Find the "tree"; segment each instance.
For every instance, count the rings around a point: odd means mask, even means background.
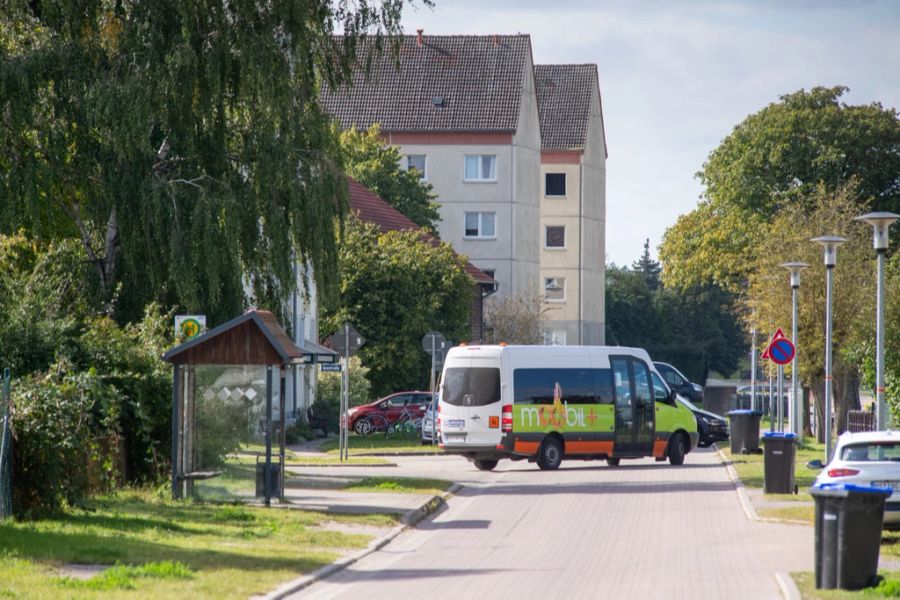
[[[336,250],[331,230],[344,211],[346,187],[337,140],[316,96],[323,80],[333,87],[349,80],[359,41],[371,33],[379,50],[385,37],[399,33],[403,0],[339,0],[308,3],[205,0],[137,2],[39,0],[3,4],[0,10],[0,155],[0,233],[24,228],[31,237],[50,239],[72,236],[79,238],[108,303],[116,302],[126,317],[137,317],[149,298],[208,313],[214,322],[241,310],[247,281],[258,303],[277,308],[294,287],[291,270],[294,257],[311,263],[322,295],[336,290]]]
[[[529,345],[539,344],[543,343],[542,327],[547,309],[543,306],[540,298],[536,295],[530,297],[523,295],[522,296],[492,297],[486,302],[485,311],[485,343],[501,343]]]
[[[647,285],[647,281],[641,273],[613,265],[608,265],[606,272],[606,339],[608,344],[646,348],[652,344],[659,329],[656,312],[653,302],[653,294]]]
[[[420,174],[414,169],[402,169],[400,153],[396,147],[385,145],[378,124],[374,124],[366,131],[360,131],[355,128],[348,129],[340,134],[341,147],[344,153],[346,172],[360,183],[393,206],[418,225],[434,233],[440,217],[432,186],[420,178]]]
[[[649,238],[645,239],[643,253],[641,258],[632,264],[632,270],[642,274],[647,283],[648,290],[654,291],[658,288],[660,281],[659,277],[661,270],[660,263],[652,259],[650,255],[649,242]]]
[[[900,205],[900,123],[896,109],[884,109],[878,102],[863,106],[851,106],[839,101],[848,88],[838,86],[831,88],[819,87],[786,95],[741,122],[710,155],[697,175],[704,186],[704,198],[696,210],[682,217],[666,233],[659,252],[664,268],[663,276],[667,284],[685,286],[712,281],[740,294],[747,285],[754,252],[765,235],[768,224],[784,207],[797,203],[810,210],[819,183],[832,193],[852,180],[856,181],[858,199],[872,199],[874,209],[898,211]]]
[[[749,323],[760,331],[772,333],[775,327],[790,328],[792,306],[788,272],[778,265],[790,261],[801,261],[812,266],[804,272],[798,300],[798,351],[801,379],[812,391],[815,398],[819,425],[824,422],[824,370],[825,270],[822,266],[822,247],[809,239],[823,235],[841,235],[849,240],[839,248],[833,286],[834,408],[836,431],[843,432],[848,408],[858,408],[858,364],[851,354],[861,341],[874,334],[869,330],[874,322],[874,277],[861,277],[860,273],[874,273],[871,229],[852,220],[866,205],[859,199],[857,190],[852,183],[832,193],[822,184],[807,197],[781,211],[772,222],[765,242],[756,248],[747,302]],[[820,440],[825,429],[819,426]]]
[[[372,392],[379,396],[401,389],[419,389],[427,383],[430,360],[421,347],[421,337],[430,330],[440,331],[450,339],[465,339],[469,324],[468,319],[474,283],[466,272],[464,258],[455,255],[447,243],[434,245],[422,236],[422,231],[390,231],[382,234],[375,225],[349,220],[340,251],[341,280],[339,301],[322,303],[322,332],[336,331],[343,322],[350,321],[367,340],[359,354],[362,362],[368,369]]]

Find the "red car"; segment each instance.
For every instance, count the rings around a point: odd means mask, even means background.
[[[408,391],[404,392],[398,392],[367,404],[350,408],[348,412],[349,418],[349,427],[358,434],[368,433],[363,423],[370,415],[378,415],[384,418],[389,425],[396,422],[406,409],[413,420],[422,418],[426,409],[432,398],[432,393],[425,391]]]

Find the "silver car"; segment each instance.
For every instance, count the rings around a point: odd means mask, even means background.
[[[432,401],[425,410],[422,422],[421,436],[422,444],[432,444],[434,439],[433,435],[436,430],[439,440],[440,428],[435,426],[435,418],[439,397],[437,393]]]
[[[892,487],[894,491],[885,503],[884,524],[886,528],[900,528],[900,431],[877,431],[870,432],[845,433],[839,436],[831,462],[823,467],[820,461],[816,460],[809,463],[810,468],[823,468],[814,483],[845,483],[878,487]]]

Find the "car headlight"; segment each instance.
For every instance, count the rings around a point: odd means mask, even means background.
[[[692,384],[692,386],[695,392],[700,393],[702,393],[703,389],[700,385],[696,384]]]
[[[717,420],[715,419],[709,418],[705,416],[700,416],[700,419],[705,423],[709,425],[717,425]]]

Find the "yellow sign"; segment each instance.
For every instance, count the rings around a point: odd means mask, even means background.
[[[206,328],[206,320],[205,315],[184,315],[175,317],[175,335],[185,340],[189,340],[203,333]]]

